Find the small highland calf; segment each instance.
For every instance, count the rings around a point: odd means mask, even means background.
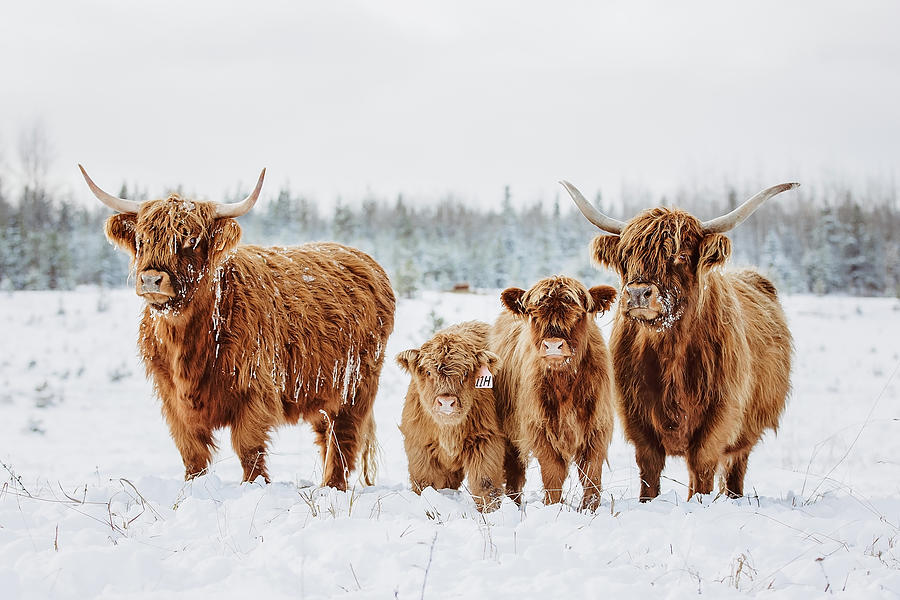
[[[465,475],[476,505],[480,511],[491,511],[497,508],[503,495],[505,438],[497,416],[493,389],[484,386],[491,385],[490,369],[497,365],[497,355],[487,350],[488,323],[470,321],[442,329],[418,349],[405,350],[396,356],[398,364],[412,376],[405,401],[400,428],[403,434],[411,484],[414,491],[419,494],[426,487],[459,489]]]
[[[567,277],[551,277],[540,280],[528,292],[514,287],[506,290],[500,296],[507,310],[497,319],[490,333],[489,347],[499,356],[495,391],[502,423],[509,440],[505,457],[507,493],[519,503],[529,457],[534,454],[540,464],[546,503],[559,503],[570,464],[575,461],[583,488],[582,509],[593,510],[599,507],[602,469],[614,424],[612,369],[610,355],[594,318],[597,313],[608,309],[616,295],[614,288],[607,286],[586,287],[577,280]]]

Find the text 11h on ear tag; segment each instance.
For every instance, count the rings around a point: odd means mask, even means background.
[[[493,377],[491,373],[486,365],[482,365],[480,369],[478,370],[475,384],[475,388],[493,388]]]

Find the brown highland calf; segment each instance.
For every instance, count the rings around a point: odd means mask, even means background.
[[[348,476],[362,454],[364,479],[370,484],[374,476],[375,427],[372,412],[387,338],[392,330],[395,301],[388,277],[374,260],[358,250],[331,243],[271,248],[239,244],[241,229],[233,218],[246,213],[257,201],[265,173],[264,169],[253,192],[240,204],[188,201],[175,194],[163,199],[139,203],[113,197],[96,186],[82,169],[86,181],[97,198],[120,213],[108,218],[105,231],[110,240],[130,253],[138,293],[146,302],[140,325],[138,344],[147,372],[162,403],[162,411],[185,466],[185,478],[191,478],[207,469],[214,447],[213,430],[227,426],[246,482],[261,476],[268,482],[266,454],[270,433],[277,426],[296,423],[302,418],[313,426],[323,458],[323,484],[345,490]]]
[[[734,497],[742,495],[748,456],[767,428],[776,431],[790,385],[792,340],[773,284],[754,270],[726,271],[719,269],[731,253],[731,241],[722,234],[736,226],[767,199],[799,184],[784,184],[764,190],[727,215],[705,222],[677,209],[657,208],[645,211],[626,224],[599,213],[570,183],[562,182],[587,218],[601,229],[616,235],[598,235],[591,244],[592,257],[599,265],[614,268],[622,278],[622,296],[610,339],[618,394],[618,407],[627,438],[634,444],[641,479],[640,498],[645,501],[659,495],[661,473],[668,455],[685,456],[690,476],[688,495],[712,492],[716,472],[720,473],[720,491]]]
[[[480,511],[491,511],[497,508],[503,495],[505,438],[497,416],[493,389],[485,387],[476,387],[476,382],[490,372],[497,362],[497,356],[486,349],[489,325],[474,320],[442,329],[418,349],[405,350],[397,356],[398,364],[412,376],[405,401],[400,428],[403,433],[411,484],[417,494],[427,487],[459,489],[465,475],[476,505]]]
[[[505,460],[507,493],[519,503],[529,457],[533,454],[540,464],[546,503],[560,503],[568,468],[574,459],[583,488],[582,509],[593,510],[599,507],[602,469],[613,429],[612,370],[609,353],[594,319],[597,313],[608,309],[616,296],[615,288],[597,285],[589,290],[577,280],[567,277],[551,277],[538,281],[528,292],[513,287],[502,292],[501,299],[507,310],[499,316],[491,331],[490,347],[500,358],[495,390],[505,430],[509,439]]]

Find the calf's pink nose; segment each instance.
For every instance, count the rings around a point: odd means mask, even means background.
[[[458,398],[456,396],[446,395],[436,396],[435,407],[440,413],[450,414],[456,410]]]
[[[558,358],[571,356],[572,352],[567,342],[561,338],[547,338],[542,341],[542,352],[545,357]]]

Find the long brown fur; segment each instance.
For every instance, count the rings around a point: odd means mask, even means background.
[[[241,230],[235,219],[214,217],[214,203],[188,201],[174,195],[142,204],[139,214],[117,214],[106,220],[107,237],[131,253],[140,291],[142,271],[165,273],[174,297],[163,305],[146,305],[141,319],[138,344],[147,371],[162,402],[162,411],[184,462],[186,479],[201,473],[208,467],[214,447],[213,430],[229,426],[232,444],[242,464],[245,482],[261,476],[268,482],[266,454],[270,433],[275,427],[304,420],[313,426],[323,462],[323,484],[344,490],[361,454],[365,482],[371,484],[374,477],[375,428],[372,413],[386,341],[392,330],[395,300],[387,275],[372,258],[355,249],[329,242],[279,248],[239,245]]]
[[[465,476],[477,507],[481,511],[492,511],[498,507],[504,492],[504,456],[506,441],[497,416],[492,388],[475,388],[481,366],[494,370],[497,362],[497,355],[487,350],[488,324],[472,320],[441,330],[419,348],[404,351],[397,356],[397,363],[412,376],[405,401],[400,428],[403,433],[411,484],[414,491],[419,494],[426,487],[458,489]],[[458,397],[458,413],[448,418],[435,411],[435,397],[443,395]]]
[[[657,497],[666,456],[684,455],[690,474],[689,495],[712,492],[716,472],[721,473],[720,490],[732,496],[741,496],[749,453],[767,429],[776,430],[790,389],[792,339],[773,284],[752,269],[729,272],[719,269],[731,252],[730,240],[722,234],[703,234],[699,220],[683,211],[658,208],[640,214],[627,224],[621,236],[601,235],[592,240],[592,254],[597,263],[619,271],[624,287],[631,281],[648,281],[659,289],[666,311],[650,323],[629,317],[624,297],[616,314],[610,341],[618,394],[618,407],[627,438],[634,444],[641,477],[641,500]]]
[[[507,493],[519,503],[528,460],[533,454],[540,464],[546,503],[561,502],[563,485],[570,465],[575,462],[583,488],[582,509],[593,510],[599,507],[602,470],[613,430],[612,369],[609,352],[594,319],[597,313],[608,309],[615,297],[616,291],[608,286],[596,286],[589,290],[577,280],[566,277],[551,277],[538,281],[528,292],[515,288],[505,289],[501,298],[507,310],[499,316],[491,330],[490,347],[500,358],[496,389],[505,431],[509,438],[506,460]],[[551,368],[541,354],[542,339],[564,339],[573,353],[563,364]]]

